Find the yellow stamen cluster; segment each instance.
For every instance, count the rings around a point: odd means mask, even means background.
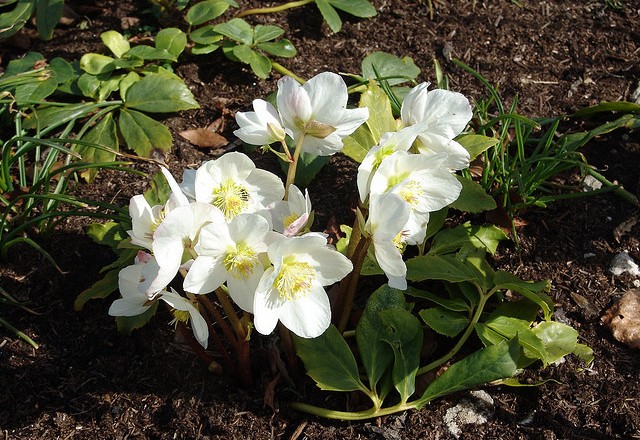
[[[249,191],[243,186],[238,184],[232,179],[227,179],[218,187],[214,189],[212,204],[220,209],[224,214],[226,219],[229,220],[244,211],[245,211],[249,204],[251,197]]]
[[[237,279],[248,279],[253,272],[253,269],[259,264],[259,258],[251,248],[242,243],[237,245],[225,254],[225,257],[223,262],[225,269]]]
[[[312,283],[315,278],[315,271],[307,262],[292,261],[290,262],[284,262],[279,274],[274,281],[274,287],[279,293],[281,298],[289,300],[294,300],[299,297],[307,295],[311,291]]]
[[[412,180],[407,184],[400,190],[399,194],[412,208],[416,208],[417,203],[418,205],[420,195],[424,192],[422,185],[418,181]]]
[[[292,223],[299,218],[300,218],[300,215],[296,213],[291,213],[290,215],[285,218],[284,217],[283,224],[285,228],[286,229]]]

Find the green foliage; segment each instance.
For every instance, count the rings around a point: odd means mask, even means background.
[[[342,26],[342,21],[336,9],[342,11],[354,16],[362,18],[367,18],[375,16],[377,13],[375,7],[367,0],[315,0],[316,5],[321,13],[324,19],[334,33],[339,32]]]
[[[0,40],[10,37],[21,29],[29,20],[34,15],[38,33],[41,39],[48,40],[52,38],[53,31],[62,16],[64,4],[64,0],[6,0],[0,7]]]

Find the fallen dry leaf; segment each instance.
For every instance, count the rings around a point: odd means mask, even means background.
[[[601,319],[604,324],[611,329],[615,339],[626,344],[631,348],[636,349],[640,349],[640,289],[626,291],[619,302],[610,307]]]
[[[179,133],[182,137],[188,140],[192,144],[197,147],[204,148],[219,148],[228,144],[227,139],[221,135],[205,128],[197,128],[195,129],[186,130]]]

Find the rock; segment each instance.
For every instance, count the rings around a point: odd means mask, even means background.
[[[626,292],[619,301],[610,308],[601,319],[604,324],[610,328],[615,339],[626,344],[633,349],[640,349],[640,289],[634,289]]]
[[[451,408],[447,409],[444,420],[448,430],[455,438],[459,438],[462,431],[460,426],[471,424],[485,424],[493,414],[493,406],[494,402],[492,397],[485,391],[479,390],[477,391],[472,391],[469,398],[462,399],[457,405]]]
[[[624,251],[614,256],[609,269],[610,273],[617,276],[627,272],[634,276],[640,276],[640,269],[638,266],[629,255],[627,251]]]
[[[586,175],[583,180],[582,185],[582,190],[585,192],[593,191],[598,190],[602,188],[602,182],[601,182],[594,177],[590,175]]]

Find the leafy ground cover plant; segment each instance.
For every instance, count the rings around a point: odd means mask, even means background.
[[[17,32],[34,16],[36,20],[37,30],[39,34],[40,38],[47,40],[52,38],[53,31],[62,16],[64,7],[64,0],[6,0],[0,6],[0,40],[5,39],[13,35]]]
[[[497,227],[466,224],[443,229],[449,206],[465,212],[480,212],[496,205],[476,182],[457,174],[492,144],[462,135],[472,116],[471,105],[462,94],[439,89],[429,90],[426,82],[408,89],[399,104],[399,120],[394,117],[390,98],[374,79],[367,83],[357,108],[347,108],[348,89],[340,76],[323,72],[302,85],[288,76],[278,81],[277,107],[263,100],[253,101],[253,111],[237,114],[238,138],[273,152],[289,164],[286,181],[258,168],[243,153],[230,153],[184,173],[181,184],[164,168],[165,189],[133,197],[129,207],[131,223],[96,226],[92,236],[122,251],[120,260],[106,269],[110,275],[76,299],[78,309],[90,298],[105,297],[118,288],[122,297],[114,301],[108,313],[117,317],[120,329],[130,331],[148,322],[160,303],[168,307],[180,329],[191,327],[193,348],[215,370],[233,371],[244,384],[250,382],[250,340],[254,330],[266,336],[277,330],[289,371],[295,377],[298,353],[308,373],[322,389],[343,392],[360,391],[371,399],[371,408],[350,413],[295,402],[294,408],[328,418],[363,419],[422,406],[448,393],[515,376],[519,370],[539,360],[545,366],[573,352],[590,363],[591,349],[577,342],[577,331],[551,319],[553,306],[547,282],[526,282],[507,272],[495,272],[486,259],[506,237]],[[362,151],[357,181],[360,198],[353,227],[342,226],[345,236],[332,247],[323,233],[311,232],[311,198],[294,184],[301,153],[327,157],[340,151],[350,141]],[[435,337],[452,344],[445,353],[424,353],[424,343]],[[384,285],[372,292],[359,282],[361,275],[386,276]],[[446,366],[447,370],[425,388],[416,387],[417,377]],[[362,313],[354,313],[355,296],[367,303]],[[330,301],[324,287],[336,284],[334,301]],[[206,351],[210,340],[216,345],[216,359]]]

